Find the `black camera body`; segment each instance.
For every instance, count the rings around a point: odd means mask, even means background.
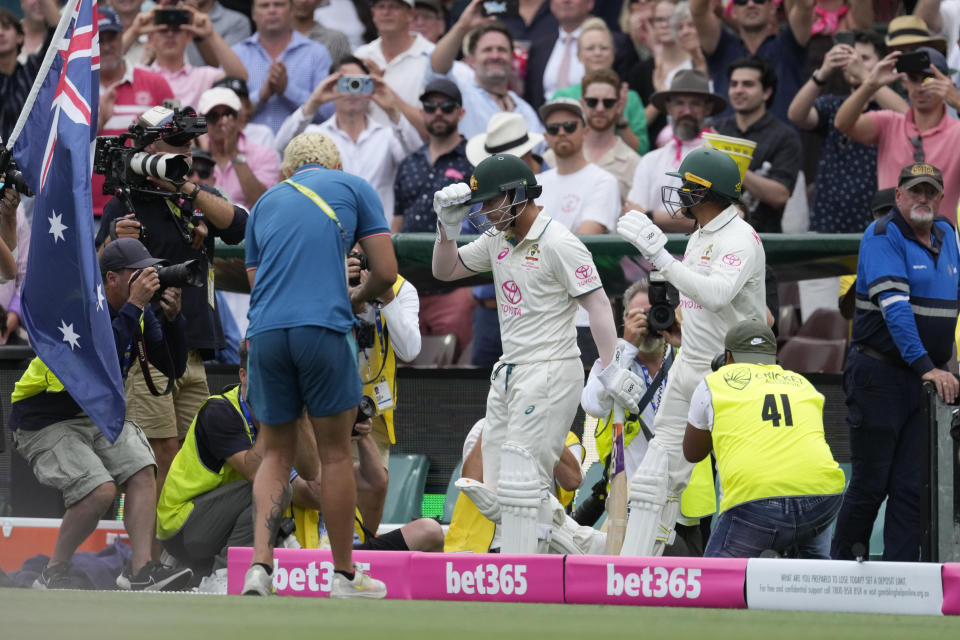
[[[0,175],[4,175],[2,186],[0,189],[0,197],[7,189],[12,188],[22,195],[30,197],[34,195],[31,191],[24,176],[19,170],[14,159],[11,151],[4,148],[0,155]]]
[[[369,270],[369,262],[365,254],[356,251],[348,253],[348,258],[354,258],[360,260],[360,271]],[[360,277],[350,278],[348,282],[350,287],[356,287],[361,284]]]
[[[154,267],[159,277],[160,287],[151,301],[158,302],[164,290],[170,287],[184,288],[189,287],[203,287],[206,269],[205,260],[192,259],[178,264]],[[138,271],[135,277],[140,276]]]
[[[152,154],[144,151],[145,147],[158,140],[162,140],[174,146],[183,146],[207,130],[205,117],[197,116],[192,109],[180,110],[154,107],[138,119],[125,133],[118,136],[101,136],[97,138],[92,172],[104,175],[103,194],[108,195],[128,195],[132,192],[169,198],[180,197],[164,190],[149,181],[148,176],[180,185],[190,169],[186,156],[175,154]]]
[[[669,331],[676,323],[675,311],[679,304],[679,293],[676,287],[662,279],[662,275],[658,278],[653,275],[659,272],[652,272],[648,292],[648,298],[651,306],[646,315],[648,330],[650,334],[659,334],[665,331]]]

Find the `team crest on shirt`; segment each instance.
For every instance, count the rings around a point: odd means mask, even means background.
[[[700,266],[703,266],[709,263],[711,260],[713,249],[713,243],[707,246],[703,252],[700,257]]]
[[[534,243],[528,250],[521,265],[526,269],[531,270],[539,270],[540,266],[539,263],[541,250],[540,252],[539,243]]]
[[[469,182],[470,189],[474,191],[478,190],[478,183],[477,179],[475,175],[472,175],[470,179],[470,184]]]
[[[746,367],[725,367],[723,374],[723,381],[728,386],[738,391],[742,391],[750,383],[752,376],[751,370]]]

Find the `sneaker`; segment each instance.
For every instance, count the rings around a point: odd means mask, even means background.
[[[46,566],[32,584],[32,587],[36,589],[82,589],[87,587],[71,575],[72,564],[68,561],[51,566]]]
[[[226,595],[228,591],[228,573],[226,568],[220,568],[210,575],[203,578],[198,587],[198,592],[203,593]]]
[[[150,561],[134,576],[129,563],[116,581],[120,589],[131,591],[174,591],[181,590],[186,587],[192,577],[193,573],[191,569],[184,567],[171,568],[166,567],[155,561]]]
[[[247,571],[243,588],[242,595],[268,596],[273,592],[272,576],[266,571],[262,565],[254,564]]]
[[[330,598],[364,598],[377,599],[384,598],[387,594],[387,589],[383,582],[366,575],[354,566],[355,575],[352,581],[339,573],[334,573]]]

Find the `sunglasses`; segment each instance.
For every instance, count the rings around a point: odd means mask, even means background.
[[[206,121],[211,124],[216,124],[220,119],[225,118],[236,118],[238,114],[236,111],[230,110],[226,110],[218,113],[217,111],[209,112],[206,116]]]
[[[583,99],[588,108],[595,109],[601,100],[604,108],[608,110],[614,108],[618,100],[614,98],[605,98],[587,97]]]
[[[457,103],[450,101],[446,101],[439,103],[423,103],[423,109],[426,114],[434,114],[439,108],[443,113],[448,115],[453,113],[458,107]]]
[[[751,1],[756,5],[760,6],[766,4],[768,0],[733,0],[733,4],[737,6],[743,6],[747,5]]]
[[[579,121],[575,120],[558,123],[547,124],[545,128],[548,134],[552,136],[557,136],[562,128],[567,134],[572,134],[578,129]]]
[[[190,169],[187,174],[187,177],[191,177],[195,175],[199,178],[205,180],[210,178],[213,172],[213,166],[200,166],[192,165]]]

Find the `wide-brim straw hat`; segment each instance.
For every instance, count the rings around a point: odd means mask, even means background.
[[[711,102],[711,110],[707,115],[715,115],[724,111],[727,107],[727,101],[721,96],[710,92],[710,79],[704,72],[694,69],[684,69],[677,72],[673,78],[669,90],[654,93],[651,99],[652,104],[662,112],[666,110],[666,102],[669,97],[676,95],[699,95]]]
[[[894,18],[889,22],[886,40],[887,47],[892,49],[911,48],[922,46],[929,46],[946,55],[946,41],[943,37],[931,36],[927,25],[923,19],[913,15],[906,15]]]

